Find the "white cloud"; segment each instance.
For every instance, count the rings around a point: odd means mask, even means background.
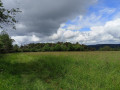
[[[68,23],[64,26],[66,26],[66,29],[71,30],[79,30],[83,28],[87,28],[85,27],[89,28],[90,27],[103,25],[110,19],[109,16],[117,11],[116,10],[115,8],[101,8],[103,9],[96,11],[98,12],[92,12],[92,13],[88,15],[83,15],[85,16],[82,15],[78,16],[78,17],[71,21],[71,23]],[[116,17],[117,19],[119,15],[120,17],[120,14],[118,13],[110,17],[112,18]]]
[[[39,37],[38,37],[34,35],[31,37],[31,41],[37,42],[40,41]]]
[[[72,38],[76,36],[78,36],[79,32],[75,32],[70,30],[66,30],[68,31],[65,31],[63,35],[65,39],[66,38],[67,39]]]
[[[117,10],[114,8],[105,8],[101,10],[100,9],[99,13],[106,13],[111,14],[115,12]]]
[[[62,41],[65,41],[78,42],[82,44],[93,44],[108,43],[120,43],[120,18],[110,21],[106,22],[106,24],[101,26],[94,26],[90,28],[92,30],[84,32],[76,31],[76,32],[71,30],[61,29],[59,29],[57,33],[52,35],[51,37],[55,37],[53,38],[51,38],[51,40],[53,39],[53,41],[56,36],[57,37],[59,37],[59,41],[62,37]]]
[[[40,38],[34,35],[30,36],[12,36],[11,38],[15,40],[14,44],[18,44],[19,45],[23,44],[27,44],[31,42],[31,43],[34,42],[40,42]]]

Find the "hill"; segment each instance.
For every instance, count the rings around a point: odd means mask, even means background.
[[[99,44],[95,45],[88,45],[88,47],[97,49],[97,50],[106,46],[108,46],[112,48],[120,48],[120,44]]]

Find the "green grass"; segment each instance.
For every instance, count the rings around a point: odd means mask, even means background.
[[[0,90],[120,90],[120,52],[41,52],[39,53],[20,53],[8,54],[0,55]]]

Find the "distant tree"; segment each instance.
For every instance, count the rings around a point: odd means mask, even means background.
[[[0,37],[0,53],[2,48],[3,48],[4,44],[2,41],[1,34]]]
[[[24,48],[22,48],[22,52],[30,52],[30,49],[26,47]]]
[[[96,48],[87,48],[91,51],[96,51]]]
[[[67,46],[63,44],[61,46],[61,50],[63,51],[67,51]]]
[[[55,46],[54,50],[57,51],[61,51],[61,46],[58,42]]]
[[[112,51],[112,48],[109,46],[105,46],[99,49],[101,51]]]
[[[76,51],[80,51],[81,49],[81,45],[77,42],[74,46],[74,50]]]
[[[42,51],[50,51],[50,49],[49,44],[45,44],[43,48],[42,47]]]
[[[78,44],[80,43],[73,44],[69,42],[64,42],[66,43],[60,42],[56,43],[42,43],[30,44],[22,46],[19,48],[24,52],[32,52],[36,51],[34,52],[45,51],[87,51],[92,49],[87,47],[89,46]]]
[[[16,43],[13,47],[13,51],[16,52],[20,52],[21,51],[18,45]]]
[[[67,47],[67,51],[74,51],[74,48],[72,44],[70,43],[68,43]]]
[[[53,46],[51,46],[50,49],[50,51],[55,51]]]

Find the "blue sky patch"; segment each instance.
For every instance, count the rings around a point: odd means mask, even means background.
[[[120,3],[120,0],[98,0],[98,3],[90,7],[89,8],[87,14],[83,16],[81,20],[79,19],[81,18],[77,17],[73,20],[70,20],[66,22],[64,27],[63,28],[67,30],[68,30],[68,28],[74,25],[74,27],[78,27],[78,28],[80,27],[82,28],[77,30],[79,31],[90,31],[90,28],[93,26],[100,26],[105,24],[105,23],[114,19],[119,12],[120,14],[120,5],[119,7]],[[74,29],[72,30],[76,30],[76,28]]]

